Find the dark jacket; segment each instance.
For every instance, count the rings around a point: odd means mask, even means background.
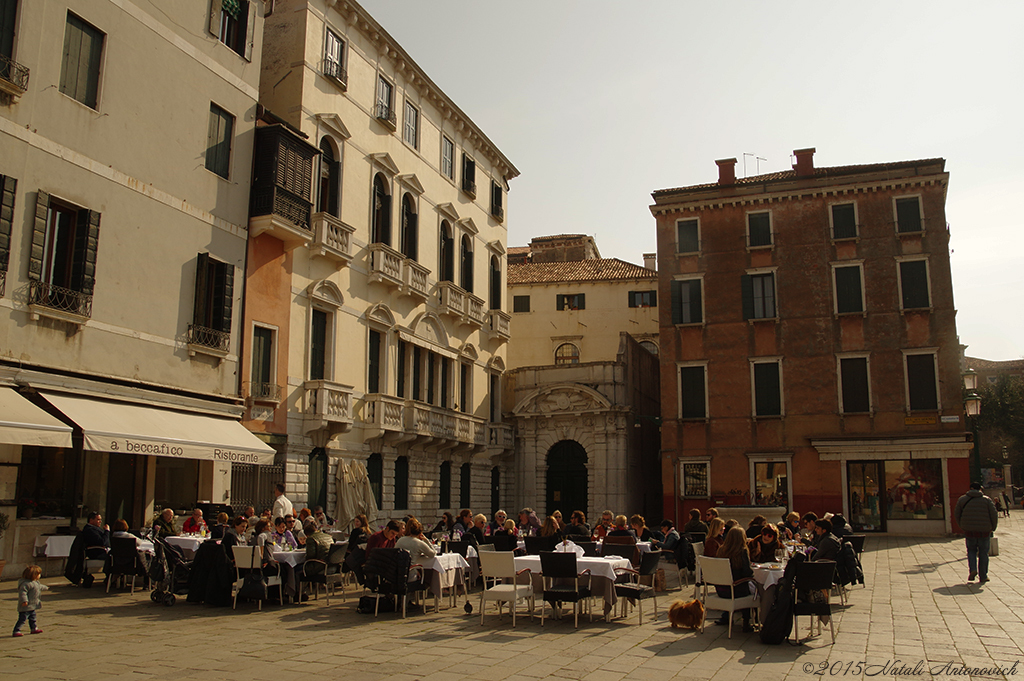
[[[613,537],[622,536],[626,536],[636,538],[635,532],[631,529],[615,529],[609,532],[608,532],[606,536]]]
[[[105,558],[110,546],[110,535],[109,531],[87,523],[82,529],[80,533],[83,539],[83,546],[87,559],[101,559]]]
[[[566,525],[561,531],[563,536],[571,539],[578,537],[583,541],[590,541],[591,531],[589,526],[584,523],[577,525]]]
[[[814,561],[825,560],[837,560],[841,547],[839,539],[829,532],[820,536],[816,546],[816,549],[811,557]]]
[[[708,526],[702,521],[698,519],[692,519],[685,524],[682,529],[682,533],[695,533],[708,534]]]
[[[744,578],[753,578],[753,571],[750,562],[749,556],[745,553],[741,553],[737,562],[729,561],[734,582]],[[750,595],[749,586],[745,583],[734,587],[716,585],[716,592],[718,596],[725,598],[746,596]]]
[[[979,490],[972,489],[958,499],[954,512],[954,518],[961,529],[976,536],[986,536],[995,530],[998,524],[998,514],[993,502]]]

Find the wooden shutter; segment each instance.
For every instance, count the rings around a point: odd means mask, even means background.
[[[837,311],[842,313],[863,312],[863,303],[861,291],[860,266],[856,266],[835,267],[835,276]]]
[[[935,364],[935,356],[930,354],[922,354],[918,355],[908,355],[906,359],[910,404],[910,410],[934,410],[938,408],[938,397],[936,385]]]
[[[0,54],[9,59],[13,57],[13,46],[15,34],[15,24],[17,0],[7,0],[5,1],[0,1]]]
[[[673,280],[670,285],[671,305],[672,323],[675,325],[683,323],[682,302],[682,281],[677,281]]]
[[[754,365],[755,408],[757,416],[774,416],[781,415],[781,404],[779,370],[779,363],[760,363]]]
[[[628,294],[628,307],[633,308],[638,307],[637,298],[638,292],[634,291],[630,291]]]
[[[650,297],[650,307],[657,307],[657,290],[653,290],[648,292]]]
[[[77,222],[75,234],[75,242],[72,263],[72,288],[84,294],[92,295],[94,290],[100,218],[100,214],[96,211],[80,210],[77,214]]]
[[[211,284],[209,274],[210,266],[209,268],[210,261],[209,254],[205,253],[201,253],[197,255],[196,268],[196,279],[194,299],[193,322],[196,326],[208,326],[207,303],[209,297],[208,292]]]
[[[748,320],[754,317],[753,285],[751,275],[744,274],[741,278],[741,287],[743,315],[744,320]]]
[[[381,214],[380,241],[390,246],[391,244],[391,224],[392,220],[391,215],[391,196],[382,192],[380,197],[381,203]]]
[[[374,330],[369,330],[368,367],[368,375],[367,392],[372,393],[380,393],[380,361],[381,333]]]
[[[680,367],[679,372],[681,407],[680,418],[706,418],[705,389],[705,368],[701,366],[692,366],[690,367]]]
[[[0,175],[0,272],[6,272],[8,269],[15,197],[17,182],[15,178]]]
[[[42,267],[44,255],[50,197],[49,193],[39,190],[37,194],[36,208],[33,226],[32,242],[29,255],[29,264],[28,275],[29,279],[39,281],[42,276]]]
[[[928,290],[927,262],[923,260],[900,262],[900,276],[902,291],[902,301],[904,309],[921,308],[926,308],[930,306]]]
[[[845,358],[840,361],[843,403],[842,408],[843,413],[864,413],[870,411],[869,389],[866,358]]]
[[[219,39],[220,35],[220,24],[222,9],[223,9],[222,0],[211,0],[208,29],[211,34]]]
[[[556,294],[556,310],[561,311],[565,309],[566,300],[566,296],[562,294]]]
[[[247,10],[246,33],[243,58],[251,62],[251,59],[254,45],[256,18],[256,2],[249,0]]]
[[[341,167],[340,162],[334,161],[329,161],[328,166],[329,179],[328,196],[328,212],[333,216],[340,217],[339,206],[339,191]]]
[[[216,262],[216,285],[214,302],[217,313],[214,320],[215,328],[225,333],[231,333],[232,327],[233,293],[235,270],[233,265],[223,262]]]
[[[585,294],[577,294],[577,305],[576,310],[585,310]]]

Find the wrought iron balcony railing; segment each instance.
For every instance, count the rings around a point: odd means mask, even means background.
[[[192,345],[215,350],[225,353],[229,352],[230,342],[230,333],[217,330],[195,324],[189,324],[187,334],[186,340],[189,345]]]
[[[31,281],[29,289],[29,304],[51,309],[85,318],[91,318],[92,299],[94,296],[40,281]]]
[[[283,217],[304,230],[311,231],[311,203],[296,195],[278,186],[273,186],[265,188],[252,190],[251,201],[251,216],[275,215]]]
[[[10,94],[18,96],[24,93],[27,89],[30,72],[29,68],[22,65],[10,58],[0,53],[0,81],[4,81],[0,88]]]
[[[347,70],[339,63],[331,61],[325,61],[323,70],[324,74],[339,83],[344,87],[347,87]]]
[[[249,384],[249,396],[253,401],[275,402],[280,402],[282,393],[282,386],[273,383],[259,382],[253,382]]]
[[[379,102],[376,104],[376,118],[392,130],[397,129],[397,118],[395,109],[389,105]]]

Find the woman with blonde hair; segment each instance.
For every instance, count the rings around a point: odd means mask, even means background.
[[[717,557],[719,549],[722,545],[722,535],[725,527],[725,523],[720,517],[714,517],[709,524],[709,529],[705,540],[704,549],[704,555],[710,557]]]
[[[557,520],[552,516],[548,516],[540,530],[539,536],[544,537],[559,536],[559,528]]]
[[[718,551],[717,558],[729,559],[733,582],[732,586],[716,585],[717,596],[724,598],[733,598],[754,593],[753,586],[753,573],[748,552],[746,532],[740,526],[735,526],[726,534],[724,542]],[[752,632],[753,628],[750,622],[750,609],[742,609],[743,632]],[[729,614],[725,613],[716,623],[722,625],[729,625]]]

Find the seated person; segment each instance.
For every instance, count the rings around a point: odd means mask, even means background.
[[[634,514],[629,521],[630,526],[639,541],[650,542],[656,547],[660,542],[656,539],[651,531],[646,525],[645,519],[642,515]]]
[[[313,516],[314,518],[322,529],[333,527],[335,523],[335,519],[326,514],[324,510],[321,506],[317,505],[312,510]]]
[[[353,521],[353,527],[348,540],[347,554],[351,552],[360,545],[367,543],[372,533],[369,522],[365,514],[359,514]]]
[[[741,580],[754,578],[747,547],[747,538],[743,528],[736,526],[727,533],[717,557],[729,559],[732,575],[734,582]],[[716,585],[716,592],[719,597],[730,598],[750,595],[754,592],[752,588],[753,581],[740,583],[731,587]],[[741,611],[743,619],[743,632],[752,632],[753,628],[750,621],[750,608],[745,608]],[[729,614],[723,612],[723,616],[715,623],[723,625],[729,625]]]
[[[110,546],[110,535],[109,528],[102,523],[102,515],[97,512],[91,512],[87,518],[87,524],[82,528],[81,533],[86,559],[105,559]]]
[[[142,540],[137,536],[129,532],[129,527],[127,521],[123,519],[119,519],[115,521],[111,535],[112,538],[130,538],[135,540],[137,549],[138,549]]]
[[[291,533],[296,543],[296,546],[303,546],[305,542],[305,534],[301,528],[301,524],[297,522],[294,516],[289,514],[284,517],[287,530]]]
[[[704,544],[704,555],[710,557],[718,557],[718,553],[723,541],[725,523],[720,517],[713,517],[709,525],[709,529]]]
[[[553,516],[548,516],[541,528],[539,534],[540,537],[559,537],[560,533],[557,521]]]
[[[334,541],[332,537],[318,527],[315,520],[309,517],[302,529],[306,537],[305,549],[306,553],[306,563],[303,569],[305,575],[312,575],[323,574],[326,568],[326,560]],[[324,562],[324,564],[318,563],[310,563],[314,560]]]
[[[161,513],[154,521],[153,528],[153,535],[159,538],[165,538],[169,536],[177,536],[178,534],[174,527],[174,514],[173,510],[169,508],[165,508]]]
[[[280,566],[273,557],[273,551],[280,546],[275,543],[274,536],[270,529],[270,522],[262,518],[257,522],[253,533],[255,545],[261,549],[263,571],[266,576],[274,576],[280,574]],[[282,517],[281,522],[282,528],[284,525]]]
[[[776,551],[781,550],[783,547],[779,539],[777,527],[767,522],[761,528],[760,535],[756,538],[750,539],[748,543],[748,551],[752,562],[769,563],[776,561]]]
[[[229,518],[228,514],[224,512],[220,512],[217,517],[217,524],[210,528],[210,536],[215,539],[222,539],[229,528],[230,530]]]
[[[661,545],[662,551],[674,551],[681,538],[678,532],[675,528],[671,520],[665,519],[660,526],[664,538]]]
[[[286,546],[293,548],[297,548],[298,544],[291,532],[287,528],[287,523],[283,517],[275,518],[274,525],[276,531],[272,533],[273,543],[277,546],[283,548]]]
[[[366,550],[368,555],[373,549],[380,548],[391,548],[395,547],[397,538],[401,531],[399,523],[394,520],[390,520],[384,528],[370,536],[367,541]]]
[[[815,532],[817,540],[815,544],[815,550],[811,556],[813,561],[837,560],[841,547],[840,540],[831,533],[832,526],[831,522],[822,519],[815,522]]]
[[[559,530],[561,530],[565,525],[561,511],[556,509],[551,515],[551,516],[555,521]]]
[[[583,511],[576,510],[571,513],[570,520],[570,524],[564,527],[562,531],[563,536],[574,541],[590,541],[591,533],[590,527],[586,523],[586,517]]]
[[[446,511],[441,514],[441,517],[436,525],[432,528],[432,533],[448,532],[450,537],[454,529],[455,522],[454,518],[450,512]]]
[[[627,527],[627,520],[626,516],[621,514],[614,517],[614,529],[607,532],[606,536],[611,537],[624,536],[636,538],[635,532]]]
[[[190,517],[186,519],[181,530],[185,534],[199,534],[208,529],[203,516],[203,511],[199,508],[194,508]]]
[[[526,507],[519,512],[519,520],[518,531],[520,536],[537,536],[541,528],[542,524],[535,511],[531,507]]]
[[[411,553],[413,564],[418,564],[437,556],[437,550],[429,540],[424,536],[422,524],[415,518],[411,516],[406,524],[406,534],[395,542],[395,548],[405,549]]]
[[[795,512],[790,512],[785,516],[785,520],[781,528],[784,534],[784,538],[788,540],[799,539],[801,530],[800,515]]]
[[[750,522],[746,530],[746,535],[748,539],[753,539],[760,536],[762,527],[768,520],[762,515],[756,515]]]
[[[489,523],[485,531],[485,535],[489,536],[494,534],[498,530],[504,528],[504,525],[507,518],[507,513],[503,510],[498,510],[494,515],[493,521]]]
[[[233,546],[245,546],[247,542],[245,538],[248,528],[248,519],[243,516],[238,516],[233,520],[233,524],[225,530],[221,543],[226,553],[228,559],[233,565],[234,557]]]
[[[465,534],[474,524],[472,518],[473,515],[470,509],[462,509],[455,521],[453,531],[456,531],[461,534]]]
[[[682,531],[684,533],[697,533],[706,535],[708,532],[708,525],[701,520],[701,514],[699,509],[694,508],[689,511],[689,521],[683,526]]]
[[[468,541],[472,545],[479,545],[484,543],[484,530],[486,526],[486,516],[482,514],[478,514],[473,517],[474,526],[469,529],[467,533],[463,536],[463,540]]]
[[[603,539],[613,528],[613,514],[611,510],[606,510],[602,512],[598,525],[593,529],[593,537],[595,541]]]

